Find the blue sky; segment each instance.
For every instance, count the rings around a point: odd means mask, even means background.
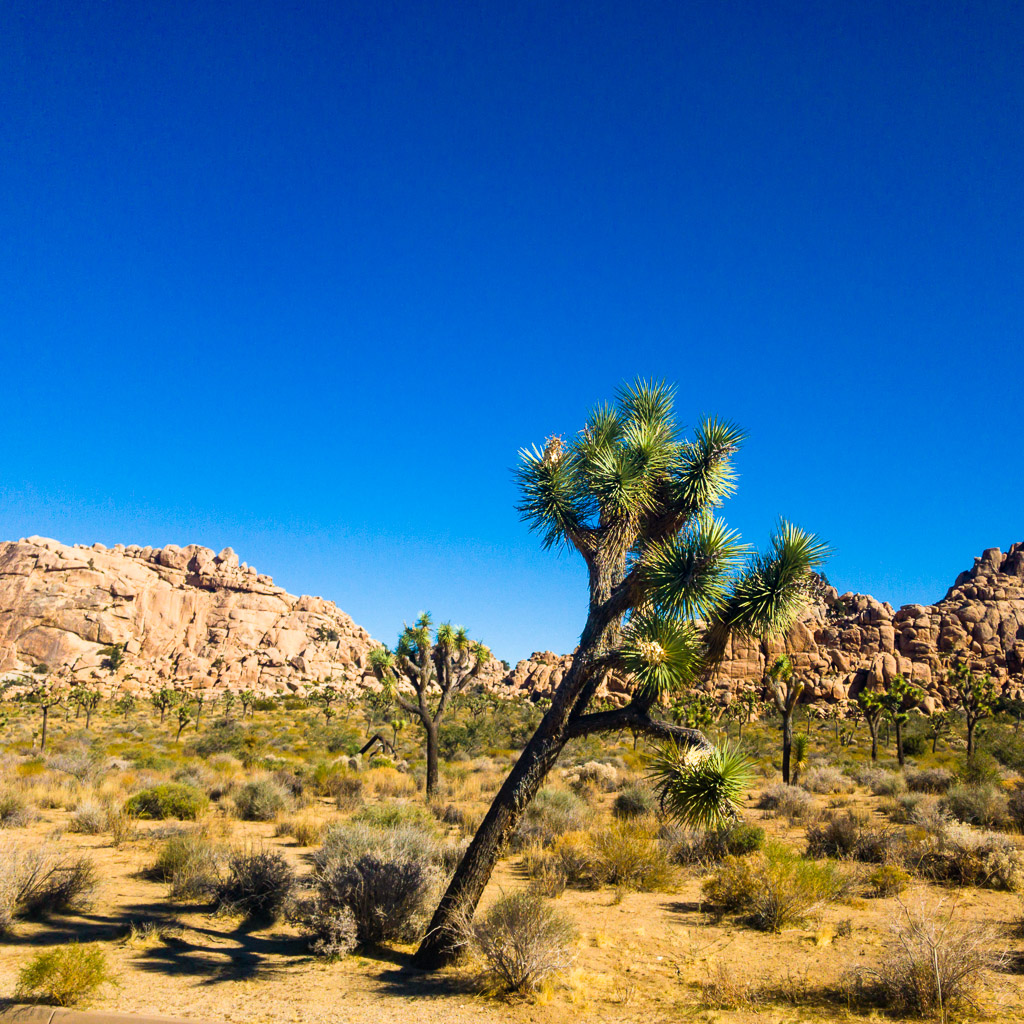
[[[466,625],[505,659],[574,646],[586,612],[583,574],[572,558],[545,552],[517,519],[511,470],[519,447],[580,426],[588,408],[637,374],[676,381],[682,421],[710,412],[738,421],[750,432],[727,519],[762,546],[780,513],[823,535],[835,549],[826,571],[837,585],[896,602],[936,600],[982,548],[1024,540],[1021,373],[1024,264],[1024,7],[1017,3],[384,3],[50,3],[10,0],[0,8],[0,330],[5,382],[0,410],[0,538],[45,534],[69,542],[227,545],[292,591],[328,596],[383,640],[423,608]]]

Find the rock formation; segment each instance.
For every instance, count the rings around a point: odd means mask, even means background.
[[[36,536],[16,542],[0,543],[0,676],[73,668],[72,677],[109,689],[146,691],[165,685],[229,689],[251,688],[260,692],[300,690],[318,677],[331,676],[337,685],[354,689],[371,681],[366,655],[373,642],[369,634],[332,603],[317,597],[293,597],[227,548],[217,554],[203,547],[74,546]],[[105,666],[109,645],[123,644],[124,660],[116,672]]]
[[[946,705],[951,697],[942,666],[941,656],[958,649],[980,671],[988,671],[1006,694],[1024,696],[1024,543],[1016,543],[1004,554],[996,548],[986,550],[968,571],[962,572],[942,600],[932,605],[909,604],[897,610],[866,595],[826,590],[819,600],[808,607],[783,641],[765,643],[735,636],[730,642],[717,672],[706,686],[725,704],[737,691],[761,684],[767,664],[782,651],[790,655],[796,673],[808,683],[804,700],[842,703],[864,688],[881,686],[899,673],[914,681],[926,694],[924,705],[928,711]],[[497,688],[506,692],[524,692],[535,698],[550,696],[567,669],[571,658],[542,651],[519,663]],[[613,676],[598,695],[616,701],[628,690],[624,680]]]
[[[167,684],[214,689],[252,688],[261,692],[302,691],[315,679],[328,677],[351,693],[377,685],[367,664],[373,638],[332,603],[317,597],[293,597],[227,549],[217,554],[205,547],[71,546],[35,537],[0,544],[0,677],[62,669],[109,690],[121,688],[145,691]],[[901,673],[925,690],[928,710],[949,702],[940,657],[958,648],[980,669],[990,672],[1004,691],[1017,695],[1024,691],[1024,542],[1002,551],[987,549],[935,605],[910,604],[897,610],[869,596],[826,589],[781,642],[760,642],[734,637],[708,689],[726,703],[737,691],[759,685],[770,660],[785,650],[798,673],[808,684],[804,699],[842,704],[866,686],[879,686]],[[547,697],[556,689],[572,657],[540,651],[508,672],[495,660],[481,673],[481,683],[492,692],[508,696]],[[624,702],[629,681],[613,674],[598,696]],[[109,645],[124,644],[124,662],[115,672],[106,663]]]

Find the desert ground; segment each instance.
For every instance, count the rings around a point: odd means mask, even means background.
[[[663,820],[644,773],[649,748],[629,736],[579,742],[565,752],[540,801],[496,869],[476,917],[510,892],[534,891],[572,927],[565,965],[527,991],[508,992],[477,951],[438,973],[417,972],[410,964],[416,937],[444,880],[441,872],[406,934],[335,957],[314,954],[303,920],[286,911],[272,920],[247,917],[216,897],[231,851],[278,851],[298,876],[300,898],[314,870],[324,831],[356,821],[370,828],[418,828],[449,848],[448,867],[476,825],[541,709],[479,696],[464,701],[445,730],[440,794],[426,807],[420,735],[414,724],[380,720],[371,706],[347,706],[331,717],[297,699],[260,701],[249,715],[214,707],[175,738],[178,723],[142,704],[124,713],[100,706],[86,730],[84,714],[68,708],[51,712],[46,752],[39,752],[39,709],[8,703],[1,785],[4,800],[0,852],[4,871],[27,849],[93,862],[96,881],[77,906],[13,915],[0,946],[0,994],[14,999],[21,972],[36,954],[74,942],[103,950],[111,979],[83,998],[82,1007],[220,1021],[519,1021],[692,1020],[729,1022],[916,1018],[917,1011],[888,1001],[876,977],[901,940],[896,930],[922,914],[980,937],[986,961],[967,997],[942,1009],[951,1019],[1010,1020],[1024,1013],[1024,906],[1016,890],[1024,877],[1015,758],[1023,747],[1010,722],[991,722],[975,758],[966,759],[956,727],[936,744],[908,729],[908,768],[899,772],[886,745],[872,766],[866,729],[808,717],[796,727],[807,736],[801,786],[780,787],[777,722],[748,723],[741,738],[757,770],[742,807],[743,822],[765,832],[755,843],[835,873],[842,883],[771,930],[737,906],[725,909],[707,883],[747,861],[763,872],[763,850],[729,855]],[[154,868],[163,848],[183,836],[197,838],[211,854],[211,876],[185,895]],[[194,820],[123,813],[134,795],[173,781],[200,796]],[[819,856],[836,818],[865,841],[830,858]],[[352,753],[376,732],[395,744],[394,753],[358,756]],[[899,852],[866,860],[862,850],[871,836]],[[899,869],[888,889],[875,876],[884,863]],[[960,824],[973,813],[989,824]]]

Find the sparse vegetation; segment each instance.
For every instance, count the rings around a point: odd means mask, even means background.
[[[32,1002],[39,1002],[65,1007],[77,1005],[95,993],[100,986],[114,981],[107,964],[107,958],[100,947],[71,943],[36,954],[19,973],[16,994],[19,999]]]

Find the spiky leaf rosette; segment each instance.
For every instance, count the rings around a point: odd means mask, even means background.
[[[745,751],[726,743],[712,749],[695,760],[687,761],[684,751],[674,744],[663,746],[657,750],[649,767],[649,773],[664,810],[671,818],[688,827],[704,830],[721,828],[737,817],[740,800],[753,779],[753,766]]]
[[[699,676],[703,663],[702,659],[703,647],[699,631],[693,622],[663,615],[650,608],[635,615],[625,629],[620,653],[623,667],[633,676],[636,696],[653,702],[692,682]]]

